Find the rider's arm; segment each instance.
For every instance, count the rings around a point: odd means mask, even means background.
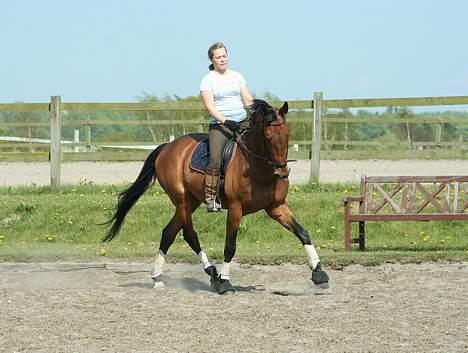
[[[248,89],[247,84],[246,84],[242,86],[241,85],[240,92],[241,97],[244,107],[248,107],[252,105],[253,103],[253,99]]]
[[[217,120],[222,123],[224,123],[225,119],[223,115],[216,109],[214,102],[213,94],[211,91],[201,90],[200,93],[202,99],[203,105],[204,103],[205,108],[211,116]]]

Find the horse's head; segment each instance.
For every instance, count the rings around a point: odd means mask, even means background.
[[[266,156],[264,159],[273,166],[275,176],[282,179],[289,177],[290,168],[287,167],[288,144],[289,134],[289,128],[285,118],[288,111],[288,104],[286,101],[280,109],[276,109],[272,107],[266,102],[262,100],[255,99],[249,110],[251,114],[250,123],[259,133],[261,140],[257,142],[263,145],[263,149]]]

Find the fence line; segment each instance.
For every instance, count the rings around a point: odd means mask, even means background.
[[[382,107],[463,105],[468,104],[468,96],[425,97],[405,98],[339,99],[325,100],[321,92],[315,92],[312,100],[298,100],[288,101],[290,109],[312,109],[311,118],[293,120],[299,122],[312,122],[312,141],[308,142],[311,146],[311,165],[310,180],[319,182],[320,160],[321,145],[372,145],[372,142],[360,141],[349,141],[346,136],[345,141],[326,140],[322,143],[321,128],[328,123],[403,123],[410,124],[421,123],[440,124],[447,123],[468,124],[464,119],[456,118],[440,118],[410,119],[393,118],[384,120],[370,117],[361,118],[348,118],[325,114],[327,109],[336,108],[336,109]],[[60,96],[52,96],[50,103],[0,103],[0,112],[49,112],[50,116],[51,141],[50,148],[51,172],[51,187],[55,190],[60,187],[61,126],[85,126],[86,142],[69,144],[76,146],[88,146],[92,143],[90,130],[92,125],[139,125],[143,126],[185,124],[191,124],[203,126],[207,121],[189,119],[185,120],[166,120],[152,121],[144,120],[122,121],[94,121],[90,120],[78,121],[62,121],[62,111],[69,111],[200,111],[204,111],[202,104],[198,102],[171,102],[135,103],[62,103]],[[11,127],[43,127],[49,125],[46,123],[27,122],[15,123],[0,122],[0,126]],[[457,142],[450,143],[440,141],[441,131],[438,127],[435,142],[413,142],[414,146],[423,144],[439,146],[458,145]],[[307,141],[291,141],[291,143],[302,143]],[[279,105],[279,102],[269,102],[273,105]]]

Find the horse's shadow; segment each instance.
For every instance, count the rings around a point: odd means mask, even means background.
[[[209,283],[198,279],[186,277],[178,278],[173,278],[164,276],[162,280],[166,288],[181,289],[193,292],[200,291],[214,292]],[[153,282],[147,281],[145,282],[132,282],[119,285],[119,287],[124,288],[134,288],[153,289]],[[243,292],[252,293],[258,291],[263,291],[264,289],[257,286],[245,286],[235,285],[234,288],[237,292]]]

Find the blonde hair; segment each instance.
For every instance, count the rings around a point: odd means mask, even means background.
[[[227,49],[225,46],[222,42],[216,42],[208,48],[208,57],[210,60],[211,61],[214,55],[214,52],[215,50],[224,48],[226,51],[227,54]],[[214,65],[211,63],[209,66],[209,70],[214,70]]]

